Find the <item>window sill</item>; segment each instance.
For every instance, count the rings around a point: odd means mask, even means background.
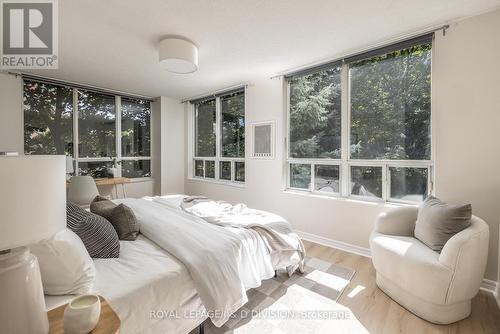
[[[392,207],[416,207],[420,204],[416,203],[409,203],[399,202],[385,201],[374,199],[363,199],[359,196],[355,196],[345,197],[338,194],[331,194],[327,193],[323,194],[318,192],[313,192],[305,191],[290,189],[283,189],[282,192],[288,194],[320,199],[341,201],[355,203],[360,203],[365,204]]]
[[[129,178],[130,182],[128,183],[132,183],[149,182],[153,182],[154,180],[154,178],[150,177],[142,177],[138,178]]]
[[[245,183],[241,182],[222,181],[222,180],[209,179],[201,178],[191,177],[187,179],[189,180],[187,181],[193,181],[205,183],[209,183],[213,184],[229,186],[239,188],[244,188],[246,187]]]

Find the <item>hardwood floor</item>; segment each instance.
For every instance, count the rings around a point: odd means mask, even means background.
[[[409,312],[391,299],[377,288],[375,281],[375,272],[370,258],[365,257],[320,245],[310,242],[304,241],[308,255],[349,268],[356,270],[356,274],[338,301],[341,304],[349,308],[353,314],[371,334],[382,333],[386,334],[399,333],[467,333],[476,334],[483,333],[500,333],[500,311],[493,296],[486,292],[482,291],[472,300],[472,313],[470,317],[459,322],[449,325],[436,325],[421,319]]]

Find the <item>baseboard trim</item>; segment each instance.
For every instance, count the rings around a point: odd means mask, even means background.
[[[340,241],[323,237],[313,234],[306,232],[300,231],[296,231],[299,236],[303,239],[309,241],[329,247],[341,250],[359,255],[366,257],[371,257],[371,253],[369,248],[362,247]]]
[[[327,238],[310,233],[301,231],[296,231],[299,236],[303,239],[312,242],[329,247],[371,258],[371,252],[369,248],[359,246],[336,240]],[[481,284],[480,289],[486,292],[493,294],[500,309],[500,297],[498,291],[500,288],[497,281],[492,280],[484,278]]]
[[[494,293],[493,293],[496,300],[497,304],[500,310],[500,286],[497,282],[497,287]]]

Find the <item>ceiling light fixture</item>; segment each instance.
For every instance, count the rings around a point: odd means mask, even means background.
[[[198,68],[198,47],[188,40],[177,37],[169,37],[160,41],[159,54],[159,59],[161,68],[174,73],[185,74],[195,72]]]

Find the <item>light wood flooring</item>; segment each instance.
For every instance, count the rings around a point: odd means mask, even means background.
[[[364,329],[359,332],[391,334],[396,333],[412,334],[455,333],[479,334],[484,333],[500,333],[500,311],[493,296],[489,293],[482,291],[472,300],[472,316],[459,322],[449,325],[435,325],[419,318],[408,311],[395,302],[377,288],[375,281],[375,271],[370,258],[365,257],[309,242],[304,241],[308,256],[332,263],[342,267],[354,269],[356,273],[337,302],[346,307],[355,318],[356,323],[360,323],[360,327]],[[280,328],[276,331],[268,330],[258,327],[250,328],[242,322],[228,330],[225,326],[217,328],[208,320],[205,324],[205,334],[243,334],[247,333],[266,334],[272,332],[291,334],[290,329]],[[336,326],[327,329],[327,333],[341,333],[345,331]],[[291,329],[299,334],[306,334],[307,330]],[[249,304],[258,302],[252,300],[255,296],[249,294]],[[353,332],[352,328],[346,331]],[[192,333],[197,333],[196,329]]]
[[[341,304],[349,308],[356,317],[371,334],[382,333],[386,334],[397,333],[465,333],[475,334],[484,333],[500,333],[500,311],[494,298],[491,294],[481,290],[472,302],[472,315],[466,319],[450,325],[435,325],[419,318],[408,311],[392,300],[375,285],[375,271],[370,258],[364,257],[313,243],[304,241],[308,255],[333,263],[356,270],[356,274],[338,301]],[[364,288],[357,293],[350,298],[348,294],[359,286]]]

